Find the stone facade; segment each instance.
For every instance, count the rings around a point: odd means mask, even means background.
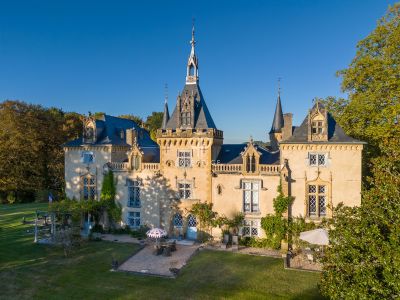
[[[350,206],[360,205],[361,179],[361,163],[363,143],[347,136],[322,104],[316,102],[300,126],[292,126],[292,113],[283,114],[279,95],[270,133],[270,146],[261,146],[251,140],[242,144],[223,144],[223,132],[217,129],[208,109],[199,85],[198,62],[194,47],[195,43],[193,30],[185,87],[178,96],[176,106],[170,118],[168,107],[165,102],[163,123],[157,134],[157,142],[152,141],[148,133],[132,121],[104,115],[99,121],[89,117],[84,122],[83,137],[64,145],[66,190],[67,196],[81,201],[98,200],[104,175],[111,168],[114,172],[117,189],[116,199],[122,207],[122,224],[136,228],[143,225],[165,228],[171,234],[195,239],[198,223],[189,211],[194,202],[213,202],[213,209],[220,215],[231,217],[239,212],[244,213],[245,221],[241,230],[242,235],[263,237],[263,233],[260,229],[261,217],[273,213],[273,200],[277,195],[277,189],[281,182],[284,194],[294,196],[294,201],[287,214],[291,216],[301,216],[318,221],[332,216],[332,208],[341,202]],[[216,227],[212,232],[217,238],[222,234]]]

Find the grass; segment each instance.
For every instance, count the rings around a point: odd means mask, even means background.
[[[56,247],[46,246],[33,243],[32,225],[21,225],[22,216],[32,218],[35,209],[45,209],[47,204],[22,204],[20,205],[0,205],[0,265],[1,299],[147,299],[219,299],[223,298],[236,299],[321,299],[317,287],[320,274],[288,270],[284,270],[282,260],[278,259],[222,252],[203,251],[196,255],[181,272],[177,279],[150,277],[117,272],[109,272],[113,255],[120,261],[130,256],[138,248],[131,244],[121,244],[106,242],[89,242],[84,244],[69,257],[64,259],[62,250]]]

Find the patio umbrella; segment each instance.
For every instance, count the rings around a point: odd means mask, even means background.
[[[316,245],[328,245],[329,243],[329,238],[328,231],[324,229],[320,228],[317,229],[303,232],[300,233],[300,239]]]
[[[165,230],[158,228],[154,228],[147,231],[146,235],[151,238],[155,238],[156,239],[157,247],[159,244],[159,239],[167,235],[167,232]]]
[[[146,234],[147,234],[148,237],[153,238],[159,238],[163,237],[167,235],[167,232],[165,230],[158,228],[155,228],[148,230]]]

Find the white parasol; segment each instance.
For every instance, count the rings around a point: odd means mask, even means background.
[[[147,236],[151,238],[155,238],[157,239],[163,237],[167,235],[167,232],[165,230],[158,228],[155,228],[148,230],[146,234],[148,235]]]
[[[329,243],[329,238],[328,231],[324,229],[320,228],[317,229],[303,232],[300,233],[300,239],[316,245],[328,245]]]

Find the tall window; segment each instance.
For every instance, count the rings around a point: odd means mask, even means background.
[[[178,213],[174,215],[173,222],[174,227],[178,228],[182,228],[183,226],[183,218],[181,214]]]
[[[247,156],[246,154],[246,172],[249,173],[254,173],[256,170],[256,158],[254,154],[250,155],[249,153]]]
[[[184,126],[190,126],[191,124],[191,113],[189,112],[182,112],[181,115],[181,124]]]
[[[260,184],[259,181],[244,181],[243,184],[243,189],[244,207],[243,205],[244,212],[259,212],[259,188]]]
[[[259,221],[257,220],[244,220],[242,228],[242,235],[245,236],[250,236],[250,237],[254,236],[258,236],[259,230]]]
[[[186,168],[191,167],[191,152],[190,150],[187,150],[183,151],[178,151],[178,166],[181,168]]]
[[[322,134],[323,132],[323,127],[324,129],[323,122],[324,121],[312,121],[312,134]]]
[[[180,198],[183,199],[190,199],[192,195],[191,190],[191,183],[184,181],[178,183],[179,195]]]
[[[128,197],[129,195],[128,202],[128,207],[134,207],[138,208],[141,206],[140,193],[140,182],[137,180],[129,180],[128,183]]]
[[[86,164],[90,164],[94,162],[94,156],[93,152],[85,151],[84,152],[83,151],[81,155],[82,159],[82,162]]]
[[[325,185],[315,185],[312,184],[308,185],[308,216],[311,217],[322,217],[326,216],[327,194],[327,186]]]
[[[140,155],[136,154],[132,157],[132,169],[135,170],[139,170],[140,168],[141,159]]]
[[[96,198],[96,184],[95,177],[90,175],[88,176],[83,177],[83,199],[86,200],[92,200]]]
[[[322,154],[313,153],[309,153],[309,165],[312,166],[326,166],[327,164],[327,155],[326,153]]]
[[[140,212],[128,212],[128,214],[127,223],[129,227],[136,228],[140,227]]]

